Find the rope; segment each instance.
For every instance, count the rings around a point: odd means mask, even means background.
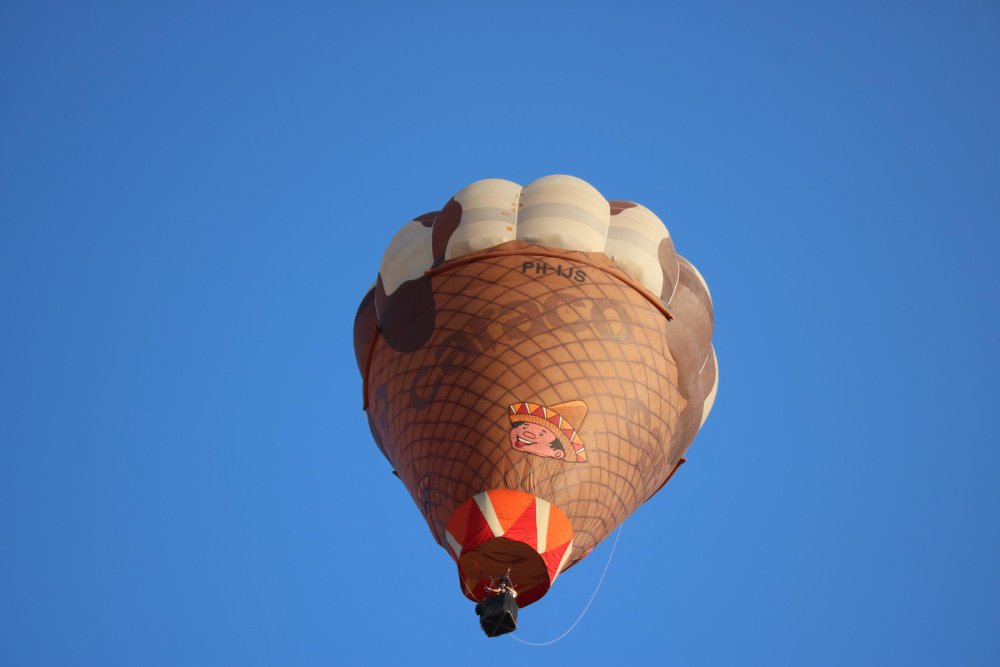
[[[559,641],[568,635],[585,616],[594,600],[603,582],[612,561],[624,524],[618,530],[607,562],[593,593],[578,617],[569,628],[556,638],[546,642],[537,643],[526,641],[512,634],[511,638],[523,644],[531,646],[544,646],[553,644]]]

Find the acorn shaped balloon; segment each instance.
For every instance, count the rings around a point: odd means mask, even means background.
[[[457,562],[460,588],[468,598],[481,602],[496,591],[494,582],[507,575],[521,607],[540,599],[560,573],[578,561],[669,480],[711,409],[718,384],[716,357],[711,343],[714,321],[711,297],[703,277],[676,252],[668,230],[652,212],[634,202],[607,200],[586,181],[556,174],[522,186],[506,180],[486,179],[463,188],[440,211],[419,216],[399,230],[386,251],[374,286],[362,301],[355,323],[355,352],[363,380],[364,404],[375,441],[413,497],[437,541]]]

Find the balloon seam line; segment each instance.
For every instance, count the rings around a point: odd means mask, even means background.
[[[432,277],[451,270],[479,260],[513,256],[523,256],[546,257],[564,259],[582,264],[598,270],[612,277],[617,279],[636,290],[652,305],[663,314],[668,321],[673,320],[674,316],[658,298],[651,296],[647,289],[630,277],[616,272],[591,261],[548,250],[536,251],[529,251],[518,250],[514,251],[498,251],[457,258],[439,266],[425,271],[424,276]]]

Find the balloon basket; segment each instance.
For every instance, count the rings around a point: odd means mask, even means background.
[[[515,631],[518,612],[518,605],[510,591],[501,594],[488,597],[477,604],[475,609],[480,618],[480,624],[485,634],[490,637],[495,637]]]

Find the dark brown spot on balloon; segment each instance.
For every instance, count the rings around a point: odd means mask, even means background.
[[[443,263],[450,238],[459,225],[462,215],[462,205],[452,198],[441,211],[434,222],[432,236],[432,244],[433,266],[436,267]]]
[[[431,211],[433,212],[428,212],[414,218],[414,221],[421,223],[425,227],[431,227],[434,223],[435,219],[441,211]]]
[[[714,316],[710,297],[704,285],[697,275],[692,265],[682,257],[678,256],[679,272],[678,285],[669,306],[674,318],[667,327],[667,336],[668,346],[678,369],[678,388],[682,396],[689,398],[694,385],[709,353],[714,324]]]
[[[377,315],[375,305],[375,288],[373,287],[366,294],[362,300],[357,312],[354,324],[354,349],[358,366],[363,377],[366,373],[366,363],[369,350],[377,334]]]
[[[677,425],[677,430],[673,440],[673,445],[678,451],[685,452],[693,441],[697,433],[700,428],[702,415],[704,407],[704,401],[690,401],[686,407],[679,415]]]
[[[661,240],[657,252],[663,278],[663,285],[661,289],[660,297],[663,302],[668,305],[674,293],[678,280],[680,270],[676,252],[672,239],[668,236]]]
[[[718,369],[717,368],[717,360],[715,355],[710,348],[709,354],[704,367],[699,376],[695,395],[700,396],[703,401],[708,397],[716,383]]]
[[[367,414],[369,427],[374,440],[379,450],[388,461],[389,458],[383,445],[375,423],[375,417],[372,410],[368,409]],[[391,472],[398,477],[398,473],[394,470]]]
[[[433,334],[435,322],[435,307],[430,276],[425,276],[402,283],[391,295],[386,295],[380,275],[374,292],[381,336],[392,348],[400,352],[412,352],[423,346]]]
[[[629,201],[621,200],[609,200],[608,203],[610,207],[610,215],[617,215],[627,209],[636,207],[637,204]]]
[[[691,389],[687,404],[679,416],[677,428],[672,444],[682,453],[690,446],[701,427],[706,399],[715,383],[717,372],[715,356],[709,352],[709,356],[702,371]]]

